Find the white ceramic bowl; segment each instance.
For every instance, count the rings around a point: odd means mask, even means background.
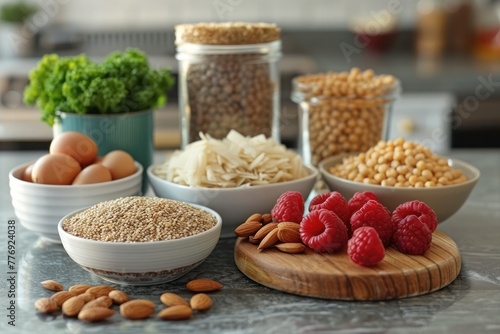
[[[84,185],[50,185],[38,184],[24,181],[20,178],[25,168],[34,162],[29,162],[14,168],[9,173],[9,180],[10,192],[15,213],[17,217],[25,228],[42,236],[52,242],[60,243],[57,225],[63,216],[78,209],[92,205],[105,200],[109,200],[125,196],[140,195],[141,191],[143,166],[136,162],[137,170],[134,174],[124,178],[108,182]]]
[[[393,187],[365,184],[348,180],[335,176],[329,172],[330,168],[341,163],[346,154],[342,154],[326,159],[319,164],[319,170],[326,184],[331,191],[338,191],[347,199],[351,198],[355,192],[369,191],[374,193],[382,204],[392,211],[399,205],[407,201],[416,200],[422,201],[432,208],[435,212],[439,222],[443,222],[457,212],[465,202],[480,177],[480,171],[473,166],[463,161],[456,159],[447,158],[450,166],[462,170],[468,179],[465,183],[440,187],[426,188],[411,188]]]
[[[70,257],[83,268],[108,281],[121,284],[140,285],[152,285],[175,280],[193,269],[204,261],[215,248],[220,236],[222,221],[220,216],[213,210],[197,205],[193,205],[212,214],[217,220],[216,225],[210,229],[198,234],[180,239],[151,242],[139,242],[133,243],[96,241],[75,236],[65,231],[61,226],[64,220],[85,209],[78,210],[62,218],[58,226],[58,231],[64,248]]]
[[[150,166],[147,170],[148,179],[153,189],[155,194],[159,197],[182,201],[202,205],[210,208],[218,212],[222,218],[223,223],[222,230],[223,237],[234,236],[234,229],[251,215],[255,213],[270,213],[279,196],[286,191],[299,191],[306,200],[313,188],[319,174],[317,170],[306,166],[308,175],[300,179],[273,184],[248,187],[228,188],[219,188],[191,187],[167,181],[157,176],[153,172],[155,166]]]

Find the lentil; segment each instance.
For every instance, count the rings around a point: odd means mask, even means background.
[[[402,140],[404,139],[400,138],[393,141],[380,141],[374,146],[367,151],[354,156],[350,156],[344,159],[342,164],[332,167],[329,172],[339,177],[354,181],[385,186],[406,187],[427,187],[425,188],[444,186],[465,182],[467,178],[462,171],[449,166],[446,160],[434,154],[426,147],[420,144]],[[368,161],[378,161],[375,163],[368,163]],[[392,167],[393,163],[396,167]]]
[[[186,203],[172,200],[154,197],[130,196],[99,203],[63,221],[63,229],[70,234],[87,239],[109,242],[147,242],[177,239],[198,234],[212,228],[216,223],[216,218],[209,213]]]

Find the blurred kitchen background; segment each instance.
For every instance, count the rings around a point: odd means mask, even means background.
[[[365,69],[371,68],[377,73],[393,74],[402,81],[403,94],[394,107],[389,136],[421,140],[437,151],[455,147],[500,147],[500,2],[478,0],[196,0],[26,0],[39,6],[39,11],[14,34],[8,24],[0,21],[0,149],[46,149],[52,136],[52,129],[39,120],[39,111],[23,105],[22,94],[29,73],[44,53],[65,55],[86,54],[97,59],[115,50],[136,47],[146,51],[153,66],[168,66],[176,73],[174,24],[219,21],[275,22],[282,28],[283,56],[279,63],[281,76],[282,141],[292,147],[297,143],[297,106],[290,101],[291,79],[300,74],[322,71],[343,71],[355,66]],[[176,88],[171,93],[166,107],[156,112],[155,144],[159,148],[179,147],[180,139]],[[0,0],[0,5],[17,1]]]

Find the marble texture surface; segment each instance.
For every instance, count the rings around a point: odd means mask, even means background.
[[[161,309],[159,294],[168,291],[175,292],[187,298],[191,295],[185,288],[186,281],[204,276],[224,283],[224,288],[213,294],[214,307],[206,313],[195,313],[190,321],[168,322],[153,318],[137,321],[125,320],[118,314],[103,323],[89,324],[60,315],[44,315],[37,313],[33,305],[35,299],[51,295],[39,283],[45,279],[56,279],[66,286],[80,283],[107,284],[98,277],[82,269],[69,258],[61,245],[47,243],[36,235],[22,228],[14,214],[10,201],[7,174],[12,167],[40,156],[43,152],[0,152],[0,249],[2,253],[0,260],[0,333],[9,333],[224,333],[441,333],[500,333],[500,150],[454,150],[447,155],[470,162],[481,170],[482,176],[470,197],[460,211],[448,220],[440,224],[438,228],[453,238],[462,253],[462,269],[457,279],[448,286],[434,293],[406,299],[377,302],[356,302],[324,300],[292,295],[269,289],[246,278],[235,266],[233,258],[234,238],[221,239],[211,256],[195,270],[174,282],[148,287],[119,286],[133,298],[148,298],[157,302],[157,311]],[[16,220],[16,276],[15,299],[8,296],[9,289],[7,259],[7,223],[9,219]],[[15,327],[8,325],[7,308],[13,299],[16,307]],[[164,152],[157,152],[156,160],[163,161]]]

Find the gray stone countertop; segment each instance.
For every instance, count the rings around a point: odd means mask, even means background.
[[[462,257],[462,269],[457,279],[445,288],[429,294],[405,299],[375,302],[355,302],[317,299],[293,295],[267,288],[250,280],[237,269],[233,257],[234,238],[221,239],[214,251],[203,264],[177,281],[148,287],[119,286],[133,298],[147,298],[157,301],[157,310],[161,309],[159,295],[167,291],[176,292],[187,298],[191,295],[184,286],[191,279],[203,277],[214,279],[224,284],[224,288],[213,294],[214,307],[206,313],[197,313],[189,321],[167,322],[152,318],[145,320],[125,320],[118,314],[103,323],[89,324],[59,315],[41,315],[34,309],[34,300],[51,294],[39,284],[45,279],[57,279],[65,286],[81,283],[98,285],[107,283],[96,276],[82,269],[69,258],[61,245],[47,243],[36,235],[22,228],[14,214],[8,188],[8,171],[16,165],[35,159],[44,152],[0,152],[0,247],[2,254],[0,262],[0,333],[219,333],[442,333],[500,333],[500,150],[460,150],[448,152],[450,156],[471,162],[481,170],[482,176],[466,203],[453,217],[439,225],[438,229],[452,237],[459,247]],[[9,294],[10,287],[7,263],[7,220],[17,220],[15,296]],[[9,306],[15,304],[15,327],[9,325]],[[157,152],[156,161],[163,161],[164,152]]]

